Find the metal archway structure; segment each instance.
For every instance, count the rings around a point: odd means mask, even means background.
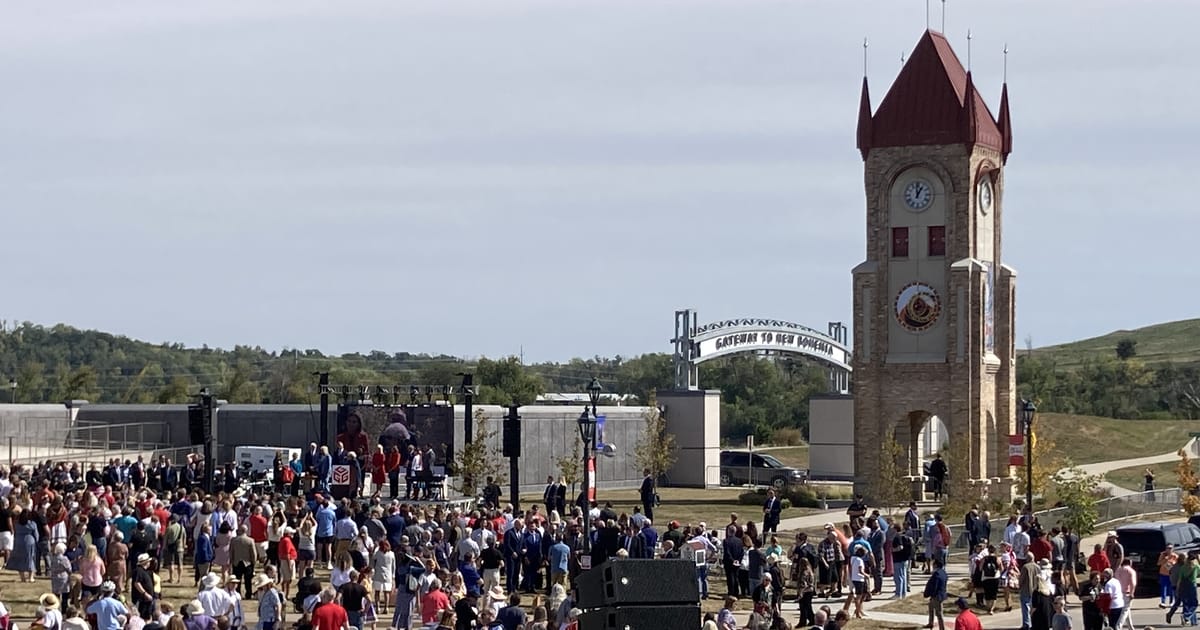
[[[698,365],[706,361],[736,354],[799,354],[814,359],[828,368],[831,393],[848,393],[851,368],[851,351],[847,344],[847,327],[840,322],[829,322],[828,333],[822,333],[812,328],[780,320],[751,318],[726,320],[698,326],[696,312],[689,309],[676,311],[673,361],[675,386],[676,390],[699,390]]]

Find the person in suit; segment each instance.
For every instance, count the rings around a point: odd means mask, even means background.
[[[782,502],[777,496],[774,488],[767,491],[767,498],[763,507],[763,534],[771,532],[777,533],[777,529],[779,524],[782,508]]]
[[[316,461],[313,471],[317,480],[318,488],[324,492],[328,491],[333,464],[333,460],[326,445],[319,446],[319,456]]]
[[[656,484],[649,468],[643,470],[644,476],[643,481],[639,490],[640,497],[643,508],[643,512],[648,519],[654,521],[653,510],[655,499],[655,490]]]
[[[304,462],[304,470],[310,473],[315,473],[317,467],[320,459],[320,450],[315,442],[310,444],[305,454],[303,462]]]
[[[567,488],[565,478],[560,477],[556,486],[555,503],[554,509],[558,512],[560,516],[565,516]]]
[[[502,547],[504,561],[506,593],[510,594],[518,591],[519,582],[523,557],[524,543],[524,522],[520,519],[515,519],[512,527],[503,538]]]
[[[557,490],[555,481],[553,476],[547,476],[547,484],[543,493],[543,502],[548,513],[554,510],[557,502]]]

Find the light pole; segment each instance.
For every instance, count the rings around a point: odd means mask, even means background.
[[[1035,404],[1029,400],[1022,400],[1019,412],[1021,422],[1025,437],[1026,492],[1026,505],[1031,515],[1033,512],[1033,436],[1032,429],[1036,408]]]
[[[15,396],[18,385],[18,383],[15,378],[10,378],[9,384],[10,390],[10,403],[15,403]]]
[[[583,522],[583,543],[582,548],[584,554],[590,554],[591,548],[590,542],[591,528],[589,493],[591,478],[590,466],[592,453],[592,446],[594,442],[596,431],[596,418],[585,409],[578,418],[578,425],[584,451],[583,460],[583,490],[584,502],[582,518]]]

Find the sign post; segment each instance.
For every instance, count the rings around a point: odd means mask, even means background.
[[[747,435],[747,445],[748,455],[747,459],[748,467],[747,483],[751,486],[757,485],[754,483],[753,465],[754,435]]]

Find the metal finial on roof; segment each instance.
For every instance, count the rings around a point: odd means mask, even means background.
[[[903,66],[906,60],[904,51],[903,50],[900,54],[900,63],[903,68]]]
[[[970,29],[968,29],[967,38],[967,58],[968,63],[967,66],[967,70],[970,71],[971,69],[971,41],[973,37]]]
[[[925,0],[925,5],[926,29],[929,30],[930,26],[930,5],[929,0]]]
[[[1006,84],[1007,76],[1007,57],[1009,50],[1006,42],[1003,51],[1003,80]]]
[[[863,40],[864,60],[864,78],[867,74],[867,51],[869,44],[868,40],[865,36]]]
[[[944,35],[945,32],[945,24],[946,0],[941,0],[942,4],[941,21],[941,30]]]

